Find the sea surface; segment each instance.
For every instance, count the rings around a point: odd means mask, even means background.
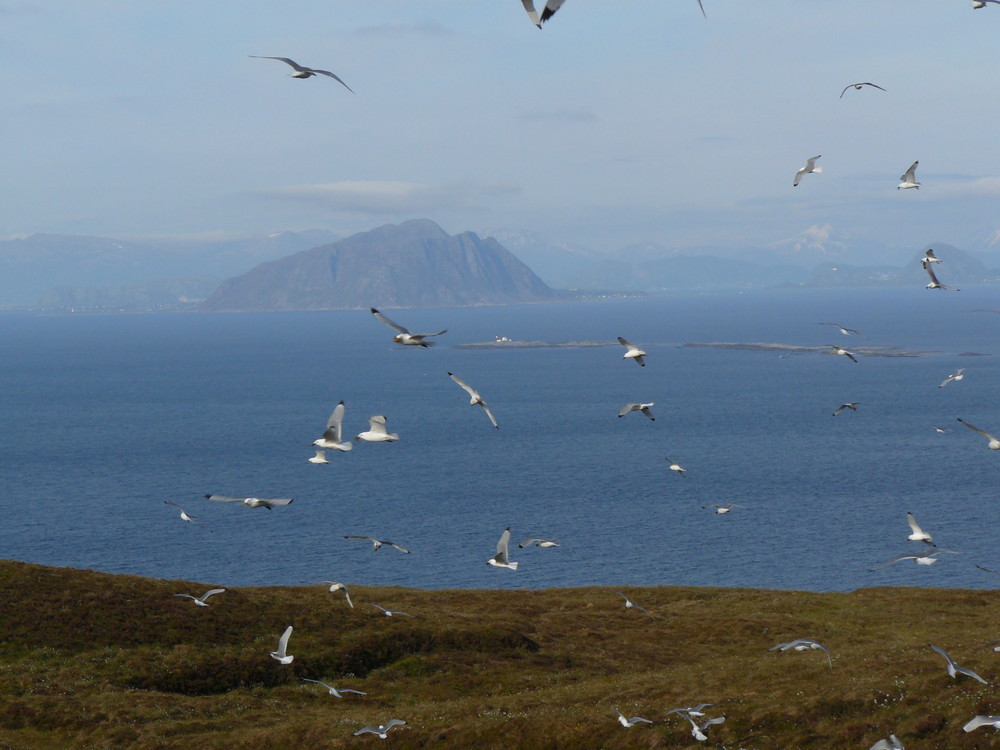
[[[1000,287],[933,292],[919,287],[863,290],[781,290],[518,306],[385,311],[414,332],[448,329],[435,348],[400,347],[367,311],[239,314],[0,315],[0,557],[44,564],[236,586],[315,584],[327,578],[352,584],[444,588],[694,585],[839,591],[882,585],[995,588],[1000,578],[975,566],[1000,570],[1000,452],[955,420],[957,416],[1000,436]],[[383,413],[399,442],[356,445],[323,466],[307,462],[336,402],[346,402],[345,433],[367,430],[367,417]],[[890,346],[924,354],[910,357],[839,356],[683,347],[688,342],[765,342],[798,345]],[[520,341],[632,341],[649,352],[645,368],[622,358],[623,347],[458,349],[498,336]],[[951,553],[930,567],[907,560],[873,572],[877,564],[923,547],[908,540],[907,510]],[[291,505],[271,511],[206,501],[205,493],[295,498]],[[504,527],[511,527],[517,572],[486,566]],[[499,431],[446,374],[453,371],[479,390],[500,421]],[[618,419],[618,408],[631,401],[654,402],[655,423],[634,412]],[[400,543],[412,554],[345,539],[344,535],[368,535]],[[529,536],[557,538],[561,547],[518,549],[516,543]],[[714,503],[746,506],[722,516],[702,507]],[[966,378],[941,389],[938,383],[961,366]],[[837,322],[866,334],[848,337],[821,322]],[[847,400],[860,402],[857,412],[831,413]],[[685,478],[668,470],[667,456],[687,469]],[[198,518],[187,524],[167,499]]]

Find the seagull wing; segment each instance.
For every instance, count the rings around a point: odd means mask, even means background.
[[[982,726],[998,726],[1000,723],[1000,716],[993,716],[977,715],[963,726],[963,730],[966,732],[970,732]]]
[[[410,334],[409,330],[391,320],[385,316],[375,308],[370,308],[370,310],[373,315],[378,321],[402,334]]]
[[[496,560],[505,564],[509,563],[509,551],[508,551],[510,536],[510,530],[508,526],[504,531],[498,541],[497,546],[497,553],[495,557]]]
[[[908,524],[914,535],[928,536],[917,523],[912,513],[908,512],[907,515],[907,520]]]
[[[400,545],[390,541],[383,541],[382,543],[390,546],[406,554],[410,554],[410,551]]]
[[[217,594],[222,593],[227,590],[223,588],[216,588],[207,591],[202,595],[201,600],[204,601],[210,597]]]
[[[540,21],[543,23],[553,16],[561,7],[564,4],[565,0],[547,0],[547,1],[541,15]]]
[[[379,605],[372,603],[365,603],[367,606],[371,606],[377,609],[382,611],[384,613],[389,611],[385,608]]]
[[[725,716],[720,716],[709,719],[702,724],[700,728],[703,730],[712,725],[721,724],[725,722],[726,718]]]
[[[342,422],[345,411],[344,401],[342,399],[335,408],[329,418],[327,424],[327,428],[323,435],[324,439],[338,443],[342,442]]]
[[[395,726],[405,725],[406,723],[405,721],[397,719],[391,719],[382,726],[383,730],[387,730]]]
[[[499,426],[488,405],[484,401],[480,401],[480,405],[484,410],[486,414],[495,428],[499,430]]]
[[[957,418],[957,420],[970,429],[982,435],[992,441],[998,440],[993,435],[973,426],[960,418]]]
[[[264,56],[249,55],[250,57],[262,59],[273,59],[281,61],[287,64],[297,71],[300,72],[309,72],[312,70],[305,67],[286,57]]]
[[[260,498],[261,504],[268,508],[286,506],[293,502],[293,498]]]
[[[317,69],[313,69],[313,72],[316,73],[326,75],[338,81],[339,82],[352,93],[355,93],[343,80],[333,73],[329,71]]]
[[[970,669],[959,666],[956,665],[956,671],[979,681],[984,684],[988,684],[988,682],[979,675]]]
[[[191,598],[189,599],[195,600],[198,598],[194,596],[189,594],[183,593],[179,593],[181,594],[175,594],[172,596],[176,597]]]
[[[852,84],[845,86],[839,98],[843,98],[843,97],[847,90],[851,88],[854,85]]]
[[[861,85],[865,85],[873,87],[883,91],[887,91],[884,88],[873,83],[869,82],[865,82]]]
[[[243,502],[245,498],[241,497],[234,497],[217,495],[211,494],[212,495],[207,494],[203,496],[209,500],[219,502]]]
[[[928,274],[932,282],[936,285],[941,285],[935,273],[932,265],[928,263],[929,264],[923,264],[925,270]]]
[[[702,2],[702,0],[698,0],[698,3],[700,8],[703,15],[703,17],[707,18],[707,15],[704,9]],[[1000,2],[1000,0],[995,1]]]
[[[294,626],[288,626],[279,639],[278,644],[277,653],[279,653],[283,656],[287,654],[287,645]]]
[[[807,170],[804,166],[797,171],[793,181],[793,186],[797,186],[800,182],[802,176],[806,173]]]
[[[467,392],[473,400],[479,400],[480,396],[478,392],[453,373],[449,372],[449,377]]]
[[[620,410],[618,416],[622,417],[632,411],[640,409],[640,404],[636,403],[630,403],[623,406]]]
[[[369,733],[382,734],[379,728],[368,726],[366,726],[353,733],[353,736],[358,736],[365,733]]]
[[[522,4],[530,19],[538,28],[541,28],[541,23],[534,7],[533,0],[522,0]]]
[[[367,693],[362,691],[351,689],[341,688],[338,692],[345,693],[349,693],[361,695],[367,695]]]
[[[884,562],[872,569],[872,571],[881,569],[897,562],[908,559],[916,559],[918,556],[911,554],[903,554],[895,557],[889,560]]]
[[[901,180],[911,182],[915,182],[915,171],[918,165],[919,161],[915,161],[900,178]]]
[[[371,432],[383,434],[387,434],[386,423],[386,416],[378,415],[372,417],[368,420]]]

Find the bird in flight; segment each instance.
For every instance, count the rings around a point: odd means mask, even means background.
[[[175,597],[183,597],[192,599],[196,605],[203,607],[208,606],[207,601],[208,598],[216,594],[223,593],[226,589],[222,588],[214,588],[216,589],[211,589],[206,592],[199,598],[189,594],[174,594]]]
[[[411,617],[411,618],[416,616],[405,612],[393,610],[388,609],[379,605],[372,603],[364,603],[368,606],[371,606],[383,612],[384,615],[390,617],[398,615],[401,616]]]
[[[833,412],[833,416],[836,416],[844,410],[847,409],[854,411],[857,411],[857,406],[861,402],[851,402],[842,404]]]
[[[916,181],[915,174],[919,161],[915,161],[900,178],[901,182],[897,187],[897,189],[909,189],[914,188],[919,189],[921,183]]]
[[[342,399],[334,409],[327,421],[327,426],[322,437],[314,441],[312,445],[322,449],[332,449],[346,452],[353,448],[353,444],[349,441],[343,441],[342,436],[342,422],[345,410],[344,402]],[[317,451],[317,458],[319,455],[319,451]]]
[[[362,432],[355,436],[354,441],[377,442],[388,442],[397,441],[400,436],[396,433],[388,433],[386,426],[386,417],[383,415],[376,415],[368,419],[370,429]]]
[[[294,660],[294,656],[287,654],[287,644],[293,629],[293,626],[288,626],[279,639],[277,650],[269,653],[271,657],[277,660],[283,665],[289,664]]]
[[[947,376],[945,380],[940,383],[939,387],[943,387],[952,382],[959,381],[964,379],[964,368],[960,368],[955,372]]]
[[[613,710],[617,715],[619,724],[626,728],[630,728],[639,723],[653,724],[653,721],[637,716],[627,718],[621,713],[619,709],[615,708]]]
[[[633,602],[623,593],[619,591],[613,591],[624,599],[625,607],[627,609],[634,609],[647,615],[651,620],[656,618],[645,608]]]
[[[645,365],[643,358],[647,353],[629,342],[622,337],[618,336],[618,341],[622,346],[626,347],[627,350],[623,357],[633,359],[641,366]]]
[[[467,392],[470,397],[470,405],[474,406],[477,405],[481,406],[495,428],[499,429],[499,426],[489,407],[479,394],[478,391],[470,386],[457,376],[450,372],[448,372],[449,377]]]
[[[354,608],[347,586],[343,583],[330,581],[323,581],[324,584],[329,584],[329,591],[334,592],[341,590],[343,591],[347,602],[352,609]]]
[[[268,498],[246,497],[235,497],[223,496],[212,494],[207,494],[203,496],[211,501],[222,502],[239,502],[250,508],[254,508],[263,507],[269,510],[275,507],[285,506],[293,502],[293,498]]]
[[[273,59],[281,61],[287,64],[293,68],[295,72],[289,76],[299,79],[305,79],[320,74],[333,78],[339,82],[352,93],[355,93],[345,82],[332,72],[319,69],[314,69],[300,65],[291,59],[283,57],[250,55],[250,57],[261,59]]]
[[[655,421],[655,417],[650,412],[649,407],[653,406],[655,402],[651,402],[647,403],[630,403],[623,406],[618,413],[619,418],[623,417],[630,412],[635,411],[639,411],[650,420]]]
[[[919,526],[911,512],[907,512],[907,521],[912,533],[906,538],[911,541],[920,541],[931,546],[935,546],[932,535],[926,532]]]
[[[933,266],[928,263],[924,263],[923,266],[931,281],[926,286],[927,289],[945,289],[959,291],[957,288],[940,283],[934,271]]]
[[[675,462],[668,458],[664,459],[669,462],[669,470],[674,471],[681,475],[683,478],[685,475],[685,469]]]
[[[849,335],[853,334],[858,335],[863,335],[859,331],[845,327],[839,324],[833,323],[818,323],[821,325],[829,325],[838,328],[841,333],[845,335]]]
[[[844,94],[848,90],[852,88],[859,90],[864,86],[870,86],[881,90],[886,91],[884,88],[873,83],[869,82],[859,82],[857,83],[851,84],[845,87],[841,93],[840,98],[843,98]]]
[[[820,173],[823,171],[823,167],[818,167],[814,164],[822,155],[818,155],[807,160],[806,165],[800,168],[795,175],[793,186],[798,186],[799,183],[803,175],[811,173]]]
[[[513,570],[517,570],[519,562],[511,562],[509,559],[509,551],[508,551],[510,536],[510,531],[509,527],[505,529],[497,543],[497,551],[496,555],[487,560],[487,564],[496,567],[507,568]]]
[[[425,338],[442,335],[447,332],[447,329],[434,333],[426,333],[414,334],[404,327],[392,321],[375,308],[369,308],[376,320],[391,328],[397,332],[393,339],[393,341],[402,345],[428,347],[435,345],[435,342],[429,342],[424,340]]]
[[[164,501],[164,503],[175,507],[180,510],[180,518],[187,522],[192,522],[197,519],[197,517],[189,515],[182,507],[171,501]]]
[[[383,545],[387,545],[407,554],[411,554],[409,550],[393,542],[386,540],[380,540],[367,536],[361,536],[345,535],[344,538],[349,539],[366,540],[372,542],[373,546],[373,551],[378,551]]]
[[[387,739],[387,733],[392,727],[406,725],[405,721],[398,719],[390,719],[386,724],[375,727],[370,726],[366,726],[356,731],[353,736],[358,736],[365,733],[375,733],[380,739]]]
[[[930,647],[945,658],[947,662],[947,669],[949,676],[956,679],[958,674],[963,674],[979,681],[984,684],[988,684],[986,680],[971,670],[958,665],[946,651],[930,643]]]
[[[835,351],[831,352],[834,354],[848,357],[852,362],[856,363],[858,362],[853,353],[844,348],[840,347],[836,345],[827,345]]]
[[[959,418],[956,419],[958,421],[968,428],[986,437],[989,441],[988,448],[992,450],[1000,450],[1000,439],[984,431],[979,429]]]
[[[339,689],[323,681],[306,678],[302,678],[304,681],[319,684],[326,688],[329,694],[337,698],[342,698],[344,693],[349,693],[361,695],[367,695],[367,693],[352,689],[343,688]]]
[[[815,641],[806,639],[796,639],[792,641],[777,644],[768,650],[773,651],[777,650],[784,651],[792,650],[796,651],[817,650],[821,650],[825,653],[830,667],[832,668],[832,661],[830,657],[829,650],[821,644]]]

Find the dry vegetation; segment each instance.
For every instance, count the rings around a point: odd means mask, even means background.
[[[867,589],[848,594],[668,587],[625,590],[657,618],[623,608],[623,600],[604,588],[531,591],[434,591],[353,586],[354,610],[324,587],[230,589],[200,608],[173,593],[202,593],[208,586],[0,561],[0,748],[327,748],[381,746],[374,735],[351,736],[359,727],[401,717],[409,725],[391,731],[386,746],[461,748],[647,748],[703,746],[733,748],[866,748],[894,732],[908,748],[991,748],[996,733],[988,727],[966,735],[960,727],[976,713],[1000,714],[1000,657],[987,644],[1000,635],[1000,600],[993,592],[896,588]],[[694,742],[688,723],[665,710],[711,701],[728,721],[710,729],[708,743]],[[991,683],[951,679],[928,643],[938,644]],[[775,643],[801,637],[816,639],[831,649],[832,669],[821,652],[768,652]],[[267,655],[289,623],[295,627],[289,646],[295,662],[283,667]],[[611,708],[657,720],[657,724],[626,729],[617,724]],[[302,676],[368,692],[338,700]],[[413,613],[416,618],[387,617],[359,603],[371,601]]]

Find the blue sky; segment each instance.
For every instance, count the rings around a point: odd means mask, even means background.
[[[569,0],[540,32],[530,23],[518,0],[328,0],[172,2],[0,0],[0,238],[43,232],[125,235],[265,232],[322,227],[346,234],[409,218],[433,218],[451,233],[509,226],[608,251],[641,240],[672,246],[740,247],[778,242],[814,227],[880,252],[938,241],[976,250],[1000,225],[1000,150],[993,139],[1000,115],[1000,5],[973,11],[969,0],[705,0],[707,21],[693,0]],[[356,95],[326,77],[295,81],[284,64],[247,55],[280,55],[339,74]],[[922,190],[896,191],[898,177],[916,159]],[[825,171],[791,187],[795,171],[817,153]],[[854,81],[873,81],[888,91],[871,89],[839,91]]]

